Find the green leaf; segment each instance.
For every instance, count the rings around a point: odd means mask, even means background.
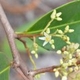
[[[68,3],[61,6],[57,8],[56,7],[57,12],[62,12],[62,15],[61,16],[63,20],[61,21],[60,22],[55,20],[55,22],[54,20],[50,26],[50,29],[55,30],[53,29],[57,29],[57,28],[66,26],[67,24],[71,24],[69,25],[74,24],[75,24],[80,22],[80,15],[79,17],[80,13],[80,1],[74,1],[69,3]],[[26,31],[24,32],[28,34],[32,34],[35,33],[33,34],[39,33],[44,29],[46,25],[50,20],[50,16],[53,10],[51,11],[47,14],[45,15],[41,18],[32,26]]]
[[[80,31],[80,0],[76,0],[78,1],[73,1],[63,5],[57,8],[56,7],[57,12],[62,12],[62,15],[60,16],[63,20],[62,21],[58,21],[54,20],[49,27],[51,31],[52,32],[53,32],[57,29],[65,30],[64,29],[68,24],[70,27],[70,28],[74,29],[74,32],[67,35],[71,36],[70,37],[72,42],[76,42],[80,43],[80,35],[79,37]],[[41,32],[45,27],[50,20],[50,16],[52,12],[51,10],[50,12],[45,15],[41,18],[32,26],[30,28],[23,32],[23,34],[36,34]],[[58,38],[55,38],[55,41],[56,49],[59,49],[64,46],[62,45],[65,45],[65,42]],[[38,43],[41,47],[43,42],[38,39],[37,40]],[[52,48],[48,45],[47,44],[45,48],[47,49],[51,49]]]
[[[0,52],[0,80],[9,80],[9,67],[10,69],[9,64],[8,60],[4,54]]]

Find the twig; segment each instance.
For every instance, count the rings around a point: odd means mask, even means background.
[[[33,76],[35,76],[35,75],[47,72],[54,72],[55,67],[56,68],[58,68],[62,65],[57,65],[59,66],[52,66],[48,67],[35,70],[30,71],[29,73]],[[80,60],[75,63],[78,65],[80,64]],[[68,66],[68,67],[72,67],[76,65],[70,65],[72,66]]]
[[[15,37],[16,35],[11,27],[11,26],[8,21],[2,8],[1,3],[0,5],[0,20],[6,33],[9,44],[11,49],[14,63],[15,68],[19,67],[24,75],[21,75],[24,76],[25,75],[26,76],[26,80],[30,80],[28,76],[28,70],[27,66],[26,66],[21,58],[19,53],[16,47],[15,43],[14,39],[15,41]]]
[[[54,69],[59,67],[61,66],[51,66],[49,67],[43,68],[35,70],[30,71],[29,73],[33,76],[35,76],[35,75],[47,72],[54,72]]]
[[[26,38],[26,37],[30,38],[42,36],[42,34],[26,34],[20,33],[16,33],[17,37],[16,35],[16,38]]]
[[[35,70],[36,69],[36,65],[32,57],[29,49],[26,43],[27,42],[22,39],[18,37],[17,39],[22,42],[24,46],[29,57],[31,61],[34,66]]]
[[[23,80],[27,80],[26,76],[23,74],[20,68],[15,68],[18,73],[25,79]]]
[[[25,48],[28,55],[29,57],[30,55],[30,51],[26,44],[26,41],[25,41],[18,37],[15,38],[22,42]]]

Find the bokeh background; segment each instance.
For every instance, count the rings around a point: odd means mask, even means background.
[[[57,7],[70,1],[72,0],[0,0],[0,2],[2,5],[8,19],[11,25],[15,32],[16,31],[22,31],[26,30],[27,26],[28,28],[30,24],[31,26],[35,21],[36,20],[43,15],[49,11]],[[36,64],[37,68],[48,67],[53,65],[57,65],[59,64],[59,60],[61,56],[57,55],[56,53],[52,51],[50,52],[46,51],[45,53],[45,51],[41,51],[40,53],[39,51],[39,57],[37,60],[33,55],[34,60]],[[0,22],[0,51],[4,52],[9,58],[11,55],[10,50],[8,45],[4,31]],[[23,46],[20,42],[17,42],[17,46],[19,46],[18,48],[25,63],[26,64],[28,65],[29,69],[33,69],[33,66],[28,57]],[[60,80],[60,78],[55,78],[54,73],[45,73],[47,74],[42,74],[39,80]],[[23,80],[19,74],[17,74],[15,70],[11,68],[10,72],[11,72],[10,76],[10,80]],[[37,80],[36,78],[35,80]]]

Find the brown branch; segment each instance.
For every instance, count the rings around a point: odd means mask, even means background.
[[[19,53],[16,47],[15,40],[14,42],[15,38],[16,35],[11,27],[11,26],[8,21],[2,8],[1,3],[0,5],[0,20],[6,33],[9,44],[11,49],[13,58],[14,64],[15,69],[19,67],[22,72],[24,75],[21,76],[26,76],[26,79],[24,80],[32,80],[34,79],[30,79],[28,76],[28,70],[27,66],[26,66],[21,58]],[[30,77],[31,77],[31,76],[30,75]]]
[[[20,68],[15,68],[18,73],[22,76],[24,80],[27,80],[26,76],[24,75]]]
[[[30,71],[29,73],[33,76],[35,76],[35,75],[47,72],[54,72],[54,69],[59,67],[61,66],[51,66],[49,67],[43,68],[35,70]]]
[[[33,59],[30,51],[26,43],[27,42],[22,39],[23,38],[16,37],[18,40],[22,42],[24,46],[29,57],[31,61],[34,66],[35,69],[36,67],[36,65]],[[31,74],[30,73],[30,75],[31,75]]]
[[[22,33],[17,34],[16,32],[17,37],[16,35],[16,38],[26,38],[26,37],[30,38],[42,36],[42,34],[22,34],[24,33],[20,34]]]
[[[35,70],[30,71],[29,73],[33,76],[35,76],[35,75],[47,72],[54,72],[55,67],[56,68],[58,68],[62,65],[57,65],[59,66],[52,66],[48,67]],[[80,60],[75,63],[78,65],[80,64]],[[70,65],[72,66],[68,66],[68,67],[72,67],[76,65]]]
[[[27,12],[36,8],[38,5],[40,1],[41,0],[34,0],[28,5],[22,5],[24,6],[19,5],[21,6],[17,5],[13,6],[9,4],[5,1],[4,0],[0,0],[1,3],[4,9],[11,13],[15,14],[19,14]]]
[[[30,55],[30,51],[26,44],[26,41],[25,41],[18,37],[15,38],[22,42],[25,48],[28,55],[29,57]]]

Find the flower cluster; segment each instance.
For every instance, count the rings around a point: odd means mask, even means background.
[[[62,18],[60,17],[62,13],[60,12],[56,13],[56,12],[55,8],[50,17],[51,19],[47,24],[41,33],[42,34],[47,30],[50,25],[54,20],[61,21],[62,21]]]
[[[42,45],[43,47],[49,43],[53,49],[55,49],[54,40],[53,38],[56,37],[58,37],[65,41],[68,45],[63,47],[62,50],[58,50],[57,53],[62,55],[62,58],[60,60],[60,67],[54,69],[55,75],[56,77],[61,76],[62,78],[62,80],[67,80],[67,76],[73,71],[75,71],[79,69],[79,66],[77,65],[77,61],[80,60],[80,48],[79,50],[80,45],[77,43],[72,43],[71,44],[70,39],[67,35],[67,33],[71,33],[75,31],[74,30],[69,28],[69,25],[67,25],[64,29],[64,31],[60,29],[58,29],[53,33],[52,34],[49,27],[53,20],[62,21],[62,18],[60,17],[62,13],[60,12],[57,13],[56,10],[54,10],[51,15],[50,17],[51,19],[41,33],[42,36],[39,37],[40,40],[44,41]],[[36,40],[34,36],[34,41],[33,45],[34,49],[30,52],[35,55],[36,58],[38,58],[38,53],[37,55],[38,47],[38,43],[37,45]]]
[[[79,50],[80,45],[77,43],[71,43],[71,44],[66,46],[61,49],[63,50],[58,50],[57,53],[62,55],[62,59],[60,59],[60,62],[61,66],[60,67],[55,69],[55,76],[58,77],[60,75],[62,78],[62,80],[67,80],[67,77],[70,73],[79,69],[79,66],[77,64],[78,58],[80,61],[80,48]]]
[[[36,58],[38,58],[38,54],[37,53],[38,49],[38,45],[35,40],[35,36],[34,39],[33,47],[34,49],[30,52],[35,55]]]
[[[52,18],[50,19],[53,19],[54,21],[54,19],[58,21],[62,21],[62,18],[60,17],[62,13],[60,12],[57,13],[55,9],[54,9],[50,17]]]
[[[66,34],[66,33],[70,33],[74,31],[73,29],[70,29],[68,25],[66,26],[64,31],[63,31],[59,29],[57,29],[54,33],[50,33],[50,28],[47,27],[49,27],[51,23],[54,19],[58,21],[61,21],[63,19],[59,16],[63,13],[60,12],[56,13],[56,10],[54,10],[51,15],[51,17],[50,15],[51,19],[47,25],[46,26],[41,33],[41,34],[45,36],[43,37],[39,37],[40,40],[44,40],[43,46],[44,46],[48,43],[50,43],[51,46],[54,50],[55,48],[54,41],[55,40],[51,38],[55,36],[61,38],[68,44],[70,44],[70,39]]]
[[[66,34],[66,33],[70,33],[74,32],[74,30],[69,28],[69,25],[67,25],[64,30],[65,31],[63,31],[59,29],[57,29],[55,36],[53,33],[54,36],[62,38],[67,44],[70,44],[70,39]]]
[[[44,46],[48,43],[50,43],[51,46],[54,50],[55,48],[54,43],[54,39],[53,41],[51,34],[50,36],[50,28],[48,28],[53,20],[56,19],[54,20],[61,21],[63,19],[60,17],[62,13],[61,12],[57,13],[56,14],[56,10],[54,10],[51,15],[51,17],[50,15],[51,19],[41,33],[42,35],[43,33],[44,37],[39,37],[40,40],[44,40],[43,46]],[[31,53],[35,55],[36,58],[38,58],[37,49],[38,51],[38,46],[35,40],[35,37],[34,39],[34,43],[33,44],[34,50],[31,51]]]
[[[55,36],[56,37],[58,37],[62,39],[68,44],[72,43],[70,42],[70,38],[66,35],[66,33],[70,33],[74,31],[73,29],[70,29],[68,25],[67,25],[64,30],[65,31],[63,31],[59,29],[57,29],[54,33],[50,33],[50,28],[46,28],[48,29],[44,32],[43,36],[44,34],[44,37],[39,37],[40,40],[44,40],[43,46],[45,46],[48,42],[50,44],[53,49],[55,49],[54,41],[55,40],[51,38]]]

